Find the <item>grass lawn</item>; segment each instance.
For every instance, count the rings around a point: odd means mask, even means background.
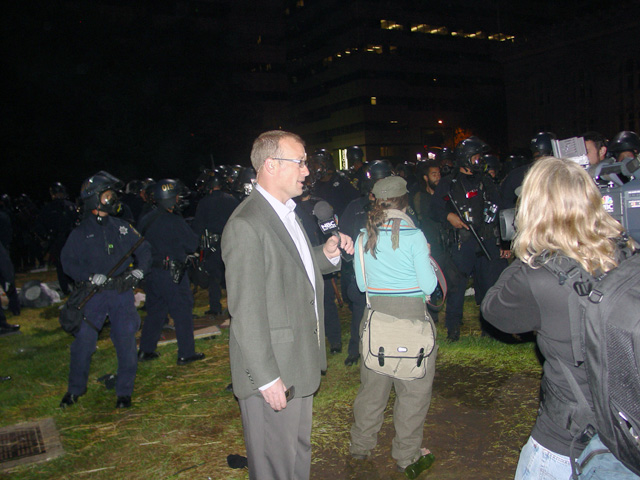
[[[48,462],[19,467],[8,473],[0,473],[0,478],[25,479],[248,479],[247,470],[232,470],[227,465],[227,454],[245,454],[237,401],[225,388],[231,382],[228,355],[228,329],[215,338],[196,340],[196,350],[206,353],[206,360],[180,367],[176,365],[176,344],[159,346],[159,360],[139,364],[132,409],[115,410],[115,390],[108,390],[96,380],[106,373],[115,373],[117,362],[107,327],[101,334],[92,363],[88,391],[74,407],[63,410],[58,407],[66,388],[71,337],[58,327],[57,306],[40,309],[23,309],[21,316],[7,320],[21,325],[21,334],[0,337],[0,375],[11,375],[12,380],[0,383],[1,427],[52,416],[61,435],[66,454]],[[348,338],[350,312],[346,306],[340,309],[343,326],[344,354],[330,356],[328,370],[314,404],[314,426],[312,438],[314,453],[312,478],[334,478],[318,472],[330,472],[335,459],[347,457],[352,404],[359,385],[358,368],[343,366]],[[458,391],[473,383],[473,372],[489,371],[493,377],[509,377],[515,374],[539,377],[540,367],[532,343],[508,344],[480,337],[477,308],[468,297],[461,342],[453,344],[447,342],[442,320],[438,325],[439,343],[438,371],[467,371],[456,381]],[[504,442],[509,445],[509,466],[521,445],[517,443],[529,434],[536,410],[528,406],[511,425],[504,427]],[[195,314],[202,314],[207,307],[205,291],[196,295]],[[500,386],[489,381],[484,383],[482,399]],[[52,280],[52,271],[36,277],[42,280]],[[18,285],[34,277],[18,276]],[[439,408],[434,394],[434,408]]]

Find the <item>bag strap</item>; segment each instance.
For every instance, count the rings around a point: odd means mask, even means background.
[[[391,219],[396,218],[403,220],[408,223],[409,227],[415,229],[417,228],[414,223],[410,216],[409,216],[404,212],[394,209],[386,209],[386,221]]]
[[[363,235],[360,235],[358,239],[359,253],[359,257],[361,265],[361,270],[363,278],[363,281],[365,285],[366,305],[368,309],[371,309],[371,305],[367,286],[365,269],[364,262],[364,248]]]
[[[571,346],[575,365],[578,366],[584,362],[584,358],[582,347],[581,322],[582,322],[581,313],[583,310],[580,299],[582,297],[588,297],[591,292],[595,278],[581,267],[575,259],[562,255],[564,256],[555,256],[542,263],[542,266],[553,274],[558,280],[558,284],[565,287],[569,292],[568,301],[570,331],[571,333]]]

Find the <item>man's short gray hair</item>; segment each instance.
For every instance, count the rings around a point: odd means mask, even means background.
[[[280,148],[280,140],[289,137],[300,143],[304,146],[304,142],[299,135],[289,132],[281,130],[271,130],[263,133],[257,137],[253,144],[250,158],[253,167],[257,173],[263,166],[267,158],[276,158],[282,155]]]

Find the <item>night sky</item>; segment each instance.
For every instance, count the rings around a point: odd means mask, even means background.
[[[67,186],[73,199],[77,195],[81,180],[103,168],[125,181],[144,178],[178,177],[191,186],[201,167],[216,164],[247,165],[252,140],[262,128],[255,98],[233,85],[220,56],[227,37],[215,32],[197,33],[187,18],[161,29],[151,27],[151,15],[140,14],[132,23],[117,23],[93,14],[81,14],[66,1],[13,1],[4,10],[0,23],[2,27],[2,177],[0,192],[14,195],[26,193],[36,200],[48,200],[48,185],[58,180]],[[150,11],[176,2],[150,2]]]
[[[151,28],[149,17],[125,26],[68,10],[61,2],[16,2],[3,18],[2,138],[3,142],[3,165],[0,192],[13,196],[24,192],[39,200],[47,200],[49,184],[59,180],[69,188],[72,198],[77,194],[82,180],[103,168],[126,182],[134,178],[179,177],[192,186],[201,166],[210,166],[212,158],[218,164],[248,164],[248,154],[254,134],[251,111],[252,100],[229,84],[224,70],[216,58],[220,42],[211,31],[205,37],[190,29],[188,21],[160,30]],[[236,139],[223,139],[218,132],[222,124],[239,132]]]

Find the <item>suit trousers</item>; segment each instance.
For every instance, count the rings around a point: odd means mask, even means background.
[[[395,431],[395,436],[392,442],[392,456],[400,467],[404,468],[415,461],[421,455],[420,450],[422,446],[424,422],[430,405],[437,353],[437,345],[428,359],[425,377],[411,381],[401,380],[379,374],[367,368],[362,361],[360,368],[361,385],[354,403],[354,423],[351,429],[351,437],[350,454],[369,456],[377,444],[377,435],[383,424],[384,412],[388,402],[391,388],[395,389],[396,396],[393,411],[393,420]],[[385,313],[408,318],[424,318],[424,300],[418,297],[405,297],[387,298],[371,296],[372,307]],[[369,315],[367,309],[365,316]]]
[[[310,476],[311,454],[311,435],[313,396],[291,399],[283,410],[275,411],[267,404],[262,395],[258,394],[239,401],[248,460],[249,476],[251,480],[308,480]]]

